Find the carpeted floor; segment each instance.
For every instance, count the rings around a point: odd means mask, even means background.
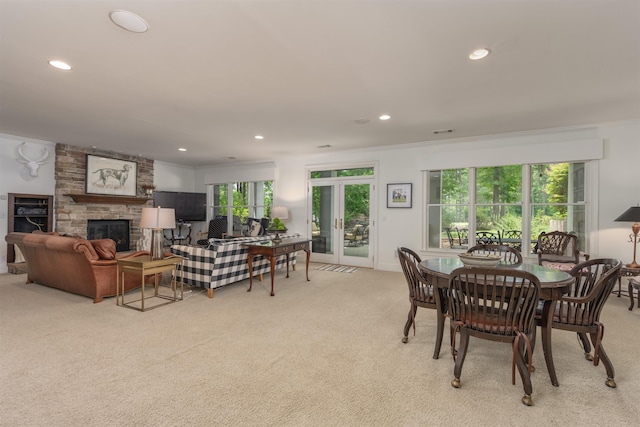
[[[113,297],[93,305],[92,300],[35,284],[24,285],[25,275],[0,275],[0,426],[459,426],[533,425],[628,426],[639,424],[640,362],[640,310],[627,311],[628,299],[611,296],[601,319],[606,325],[604,344],[616,368],[617,389],[606,388],[604,366],[595,367],[584,359],[574,333],[554,331],[553,346],[560,387],[551,386],[541,350],[534,353],[533,407],[526,407],[519,402],[523,392],[519,377],[515,386],[511,385],[511,348],[507,345],[472,339],[462,374],[462,389],[451,388],[453,362],[445,347],[439,360],[432,359],[435,330],[435,312],[421,308],[417,315],[417,332],[406,345],[400,341],[409,306],[403,274],[362,269],[355,274],[339,274],[310,267],[309,283],[301,271],[292,272],[288,280],[281,271],[276,273],[276,296],[269,296],[270,279],[254,283],[252,293],[247,293],[247,280],[216,290],[214,300],[196,290],[183,301],[143,313],[116,306]]]

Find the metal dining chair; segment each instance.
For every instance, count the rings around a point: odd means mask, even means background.
[[[408,318],[404,327],[404,335],[401,342],[408,343],[408,332],[412,325],[415,333],[415,317],[418,307],[435,309],[437,314],[437,331],[436,340],[433,358],[438,360],[441,347],[445,321],[446,305],[443,292],[433,285],[427,282],[419,270],[418,265],[421,261],[420,257],[413,251],[404,247],[399,247],[397,250],[400,262],[409,290],[410,309],[408,314]]]
[[[528,406],[532,405],[532,386],[530,374],[533,349],[532,344],[535,339],[535,326],[534,317],[539,299],[541,286],[538,278],[529,272],[500,268],[462,267],[451,272],[448,298],[452,332],[452,352],[455,361],[453,387],[461,388],[461,373],[471,336],[492,341],[511,343],[513,349],[512,368],[512,384],[515,384],[515,367],[519,371],[525,394],[520,401]],[[455,351],[456,333],[460,334],[459,349]]]

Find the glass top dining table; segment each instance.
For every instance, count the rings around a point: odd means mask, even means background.
[[[566,272],[534,264],[523,263],[515,267],[505,265],[496,267],[530,272],[537,277],[541,285],[540,299],[544,302],[541,320],[542,343],[545,360],[552,384],[555,386],[559,385],[553,361],[551,343],[551,333],[554,308],[559,297],[569,292],[574,281],[573,277]],[[427,280],[440,289],[447,289],[449,285],[449,275],[456,269],[464,266],[459,257],[447,257],[445,258],[434,258],[422,260],[419,265],[420,270]]]

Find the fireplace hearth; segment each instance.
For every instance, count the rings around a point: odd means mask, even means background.
[[[130,249],[130,221],[121,219],[107,220],[109,219],[95,220],[88,219],[87,224],[87,239],[90,240],[109,238],[116,242],[116,252],[129,251]]]

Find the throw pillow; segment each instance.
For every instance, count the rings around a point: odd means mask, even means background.
[[[249,225],[249,234],[252,238],[253,237],[259,236],[262,230],[261,222],[257,221],[251,221]]]
[[[110,239],[101,239],[99,240],[95,240],[91,241],[91,245],[92,244],[96,252],[101,259],[110,260],[116,258],[116,245],[114,241]]]

